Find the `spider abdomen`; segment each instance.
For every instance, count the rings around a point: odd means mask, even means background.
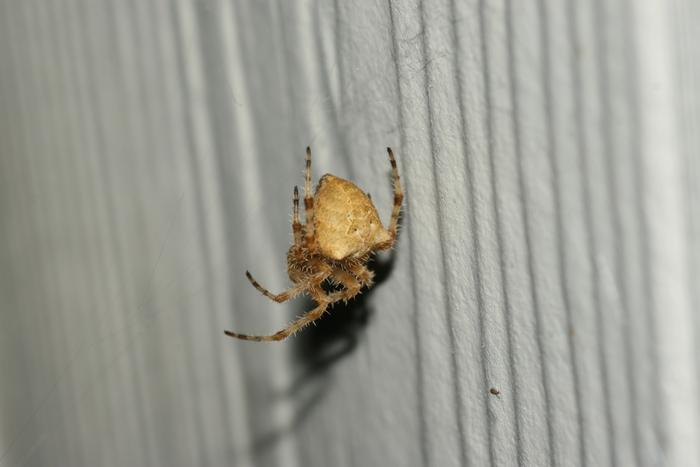
[[[381,244],[391,240],[391,235],[382,225],[377,212],[369,197],[353,183],[326,173],[320,180],[314,197],[315,213],[314,224],[317,246],[322,255],[335,260],[339,260],[352,256],[361,256],[374,249],[375,245]]]

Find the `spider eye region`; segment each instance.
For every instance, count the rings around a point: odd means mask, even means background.
[[[352,256],[361,256],[375,249],[376,245],[384,243],[391,239],[391,235],[382,225],[377,212],[369,197],[352,182],[327,174],[321,178],[314,197],[315,213],[314,222],[317,244],[322,255],[335,260],[340,260]]]

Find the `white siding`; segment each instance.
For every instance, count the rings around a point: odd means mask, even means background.
[[[167,1],[0,0],[0,466],[546,466],[700,466],[700,147],[700,6],[691,0],[592,0],[585,2],[547,0],[227,1]],[[377,287],[286,343],[269,344],[234,341],[222,332],[272,333],[311,305],[302,298],[281,306],[264,299],[244,278],[247,268],[273,292],[286,288],[285,255],[290,242],[291,190],[302,183],[304,147],[312,146],[315,178],[329,171],[367,189],[387,222],[392,202],[386,145],[395,149],[406,192],[400,240],[392,256],[380,256]]]

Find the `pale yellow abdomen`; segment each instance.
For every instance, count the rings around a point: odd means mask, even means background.
[[[361,256],[372,250],[375,245],[388,241],[391,237],[389,233],[382,225],[377,212],[368,196],[354,184],[346,180],[327,174],[320,179],[314,198],[314,221],[316,241],[321,254],[335,260],[339,260],[352,256]]]

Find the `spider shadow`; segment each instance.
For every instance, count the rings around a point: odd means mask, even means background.
[[[373,287],[365,290],[347,303],[341,302],[334,304],[324,316],[299,335],[295,351],[296,360],[301,363],[301,369],[298,375],[288,389],[288,395],[292,395],[301,390],[304,386],[325,375],[334,364],[354,351],[358,345],[361,333],[371,320],[375,311],[370,304],[375,288],[387,279],[393,269],[395,261],[394,250],[383,260],[375,256],[369,261],[368,266],[375,274]]]
[[[298,374],[287,388],[277,395],[281,398],[300,401],[288,425],[258,436],[253,442],[252,451],[257,455],[265,452],[280,441],[285,436],[303,424],[328,393],[332,385],[332,379],[328,378],[329,370],[334,364],[352,353],[358,346],[360,334],[370,321],[374,311],[369,304],[374,287],[346,303],[340,302],[313,325],[298,334],[294,353],[296,361],[300,363]],[[375,287],[385,281],[393,269],[395,260],[393,250],[387,259],[380,260],[375,257],[367,264],[375,273]],[[308,310],[312,303],[308,301],[302,310]]]

